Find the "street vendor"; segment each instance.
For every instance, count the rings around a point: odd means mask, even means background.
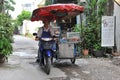
[[[43,20],[43,25],[44,23],[43,27],[39,28],[38,32],[37,33],[36,40],[39,40],[39,44],[38,44],[40,48],[41,42],[39,39],[42,38],[40,37],[45,38],[49,38],[54,36],[54,32],[52,28],[52,26],[50,26],[50,21],[48,20]],[[39,62],[40,61],[38,57],[39,57],[40,53],[39,51],[38,54],[36,62]]]
[[[38,37],[43,37],[41,36],[46,37],[50,37],[55,34],[54,33],[54,32],[51,26],[50,25],[50,21],[49,20],[45,20],[44,22],[43,20],[43,25],[44,23],[43,27],[39,28],[37,35],[38,33]],[[47,34],[48,34],[48,35],[47,36]]]

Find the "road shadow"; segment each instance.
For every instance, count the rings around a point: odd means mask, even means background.
[[[65,61],[67,62],[57,62],[53,63],[53,66],[59,68],[61,68],[68,67],[66,68],[71,67],[71,68],[74,67],[76,68],[80,66],[77,66],[79,65],[73,64],[71,62]]]

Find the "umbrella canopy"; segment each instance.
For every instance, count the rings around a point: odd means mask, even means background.
[[[50,21],[60,18],[66,18],[70,17],[68,18],[73,17],[83,12],[84,11],[84,7],[82,6],[80,6],[72,3],[70,4],[55,4],[47,6],[40,8],[34,10],[32,14],[31,21],[46,20],[50,20]]]

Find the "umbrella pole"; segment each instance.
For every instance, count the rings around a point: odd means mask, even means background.
[[[81,39],[82,37],[82,32],[83,34],[82,29],[82,15],[80,13],[80,19],[81,31]]]
[[[56,19],[56,26],[59,27],[60,27],[60,33],[59,40],[61,37],[61,27],[59,23],[59,19]]]

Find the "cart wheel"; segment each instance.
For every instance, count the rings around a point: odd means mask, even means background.
[[[71,59],[71,63],[74,64],[75,64],[76,58],[72,58],[74,59]]]

